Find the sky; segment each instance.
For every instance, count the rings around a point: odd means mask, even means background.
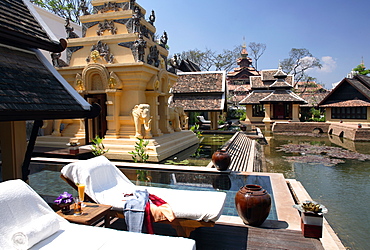
[[[319,59],[324,67],[320,69],[311,69],[307,74],[317,78],[317,83],[324,84],[327,89],[332,89],[332,84],[341,81],[354,68],[363,61],[366,67],[370,68],[370,0],[351,1],[347,0],[310,0],[306,1],[294,0],[231,0],[227,1],[215,0],[188,0],[184,1],[152,0],[136,0],[147,12],[145,17],[148,21],[151,10],[155,11],[156,20],[154,24],[160,37],[165,30],[167,32],[170,55],[194,49],[204,50],[207,48],[220,53],[225,49],[231,50],[237,46],[253,42],[266,44],[266,50],[258,61],[258,70],[278,68],[279,62],[289,57],[289,53],[292,48],[307,48],[311,54]]]

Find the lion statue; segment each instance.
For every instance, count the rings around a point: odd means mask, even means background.
[[[186,126],[188,118],[184,111],[183,107],[177,106],[176,107],[170,108],[169,109],[169,121],[170,121],[175,132],[178,132],[182,130]]]
[[[132,110],[132,115],[134,120],[135,126],[135,137],[140,138],[152,138],[151,129],[151,122],[152,118],[150,115],[150,105],[148,104],[137,104]],[[144,132],[143,134],[142,130],[144,126]]]

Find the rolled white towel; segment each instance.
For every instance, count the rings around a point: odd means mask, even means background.
[[[50,236],[58,231],[60,227],[59,222],[57,215],[53,214],[46,214],[32,221],[32,223],[29,223],[20,229],[12,235],[12,240],[14,248],[18,250],[22,250],[31,248],[34,245]]]

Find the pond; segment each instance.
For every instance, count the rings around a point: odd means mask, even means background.
[[[306,158],[307,153],[303,152],[297,153],[292,153],[281,151],[281,146],[285,144],[307,144],[315,147],[319,146],[332,147],[349,150],[347,153],[354,152],[370,155],[370,142],[355,142],[331,136],[318,137],[285,135],[266,135],[269,144],[264,147],[266,162],[266,172],[274,172],[283,173],[286,178],[291,178],[296,179],[301,182],[312,198],[314,200],[326,206],[329,211],[325,216],[329,223],[347,248],[356,249],[368,249],[370,225],[370,210],[369,212],[370,200],[366,198],[370,195],[370,183],[368,180],[370,176],[370,160],[347,159],[341,154],[336,154],[343,163],[329,164],[325,161],[319,162],[313,157]],[[318,157],[326,156],[327,152],[317,151],[314,155]],[[293,156],[298,158],[288,158]]]
[[[160,162],[160,164],[184,165],[191,166],[207,166],[211,160],[212,154],[216,151],[230,139],[234,134],[203,134],[200,144],[197,144],[168,158]]]

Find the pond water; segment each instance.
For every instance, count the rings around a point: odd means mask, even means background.
[[[200,144],[197,144],[168,158],[160,162],[162,164],[173,164],[177,165],[198,166],[207,166],[211,160],[212,154],[216,151],[230,139],[234,134],[203,134]]]
[[[336,137],[321,137],[276,135],[272,136],[266,135],[269,144],[264,147],[266,162],[266,168],[267,172],[274,172],[283,173],[286,178],[291,178],[296,179],[301,182],[312,198],[314,200],[326,206],[330,212],[324,215],[347,249],[368,249],[370,225],[370,201],[368,197],[370,194],[370,160],[365,161],[342,159],[345,162],[333,165],[316,162],[309,162],[307,158],[300,161],[288,161],[283,157],[298,156],[305,156],[305,153],[286,153],[277,149],[282,145],[287,144],[297,144],[306,143],[313,145],[339,147],[364,154],[370,154],[370,143],[366,142],[356,143]],[[316,153],[319,157],[323,156],[327,153]]]

